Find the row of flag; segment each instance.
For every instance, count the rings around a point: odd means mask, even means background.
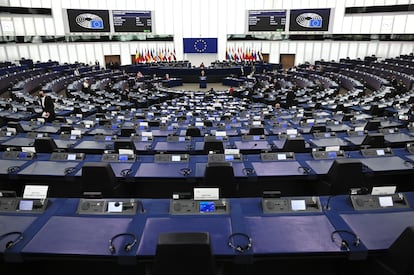
[[[135,63],[144,63],[163,62],[168,62],[177,61],[176,56],[175,49],[170,49],[165,48],[161,49],[144,49],[136,50],[135,59]]]
[[[175,49],[160,48],[158,49],[144,49],[136,50],[135,59],[135,63],[143,63],[164,62],[168,62],[177,61]],[[261,50],[256,50],[248,48],[244,49],[240,48],[241,47],[235,48],[226,48],[226,60],[231,61],[263,61],[263,56]]]
[[[227,48],[226,51],[226,60],[233,61],[263,61],[263,57],[262,52],[261,50],[256,50],[248,48],[244,49],[240,48]]]

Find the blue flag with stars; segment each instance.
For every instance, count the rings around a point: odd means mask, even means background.
[[[217,38],[183,38],[184,52],[185,53],[217,53]]]

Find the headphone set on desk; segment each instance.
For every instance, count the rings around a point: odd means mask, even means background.
[[[232,233],[228,238],[228,246],[229,246],[234,249],[238,252],[243,253],[251,249],[252,245],[252,238],[246,234],[244,233]],[[234,241],[236,237],[241,237],[246,239],[247,243],[246,245],[235,244]]]
[[[347,230],[336,230],[331,233],[331,238],[332,242],[334,242],[336,241],[335,236],[336,234],[345,233],[350,235],[353,236],[354,239],[352,244],[354,247],[358,247],[360,243],[360,239],[354,232]],[[348,243],[346,240],[342,239],[340,245],[341,249],[345,250],[350,251],[350,248]]]
[[[254,168],[246,167],[244,168],[242,169],[244,170],[242,170],[245,175],[250,176],[248,175],[253,175],[255,172]]]
[[[11,166],[7,168],[7,173],[10,174],[16,173],[22,168],[19,166]]]
[[[125,177],[131,174],[132,173],[132,169],[128,168],[124,169],[122,169],[120,173],[121,176],[124,177]]]
[[[181,168],[179,172],[180,172],[180,174],[184,176],[188,176],[190,175],[192,171],[191,168]]]
[[[23,233],[18,231],[13,231],[4,234],[0,236],[0,240],[1,240],[9,236],[13,235],[17,235],[17,237],[13,240],[7,242],[5,246],[6,249],[10,249],[23,239]]]
[[[109,250],[111,253],[112,254],[116,253],[116,249],[113,243],[114,243],[115,239],[120,238],[118,237],[125,236],[130,237],[133,241],[130,243],[126,243],[124,246],[124,251],[129,252],[134,246],[137,242],[137,240],[136,236],[132,233],[121,233],[114,235],[109,241]]]

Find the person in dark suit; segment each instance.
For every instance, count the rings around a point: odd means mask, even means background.
[[[42,107],[43,112],[42,113],[42,117],[46,119],[45,120],[46,122],[50,122],[54,120],[56,116],[55,112],[55,108],[54,101],[49,95],[45,95],[43,91],[39,91],[38,95],[40,103],[40,104]]]
[[[286,97],[286,104],[285,108],[289,108],[295,105],[296,98],[295,93],[295,91],[291,89],[290,88],[287,92]]]

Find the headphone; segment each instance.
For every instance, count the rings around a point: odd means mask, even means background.
[[[68,175],[72,173],[76,170],[76,167],[68,167],[64,169],[64,175]]]
[[[298,169],[298,172],[303,172],[301,173],[307,175],[311,173],[311,169],[307,167],[301,166],[300,166],[296,169]]]
[[[4,239],[6,237],[13,235],[17,235],[17,236],[14,240],[6,242],[5,249],[9,249],[16,245],[19,242],[23,239],[23,233],[18,231],[13,231],[4,234],[0,236],[0,240]]]
[[[126,177],[132,173],[132,169],[128,168],[124,169],[122,169],[120,173],[120,174],[122,177]]]
[[[19,171],[21,167],[19,166],[11,166],[7,168],[7,173],[10,174],[15,173]]]
[[[133,239],[132,243],[126,243],[124,246],[124,250],[127,252],[129,252],[134,246],[137,242],[137,240],[136,236],[132,233],[121,233],[114,235],[109,241],[109,250],[111,253],[112,254],[116,253],[116,249],[113,243],[116,238],[123,236],[128,236],[132,238],[130,239]]]
[[[190,175],[192,171],[191,168],[181,168],[180,170],[180,174],[184,176],[188,176]]]
[[[255,172],[254,168],[246,167],[242,169],[243,173],[244,174],[248,176],[254,174]]]
[[[246,251],[250,250],[252,246],[252,241],[251,237],[244,233],[232,233],[228,238],[228,246],[229,246],[234,249],[238,252],[243,253]],[[239,236],[244,238],[247,240],[247,244],[244,246],[242,246],[238,244],[236,246],[233,241],[236,236]]]
[[[331,238],[332,242],[335,242],[335,234],[344,233],[348,234],[354,237],[353,245],[354,247],[358,247],[360,243],[360,239],[354,232],[347,230],[336,230],[331,233]],[[346,250],[349,251],[350,249],[347,241],[343,239],[342,238],[340,246],[342,250]]]

